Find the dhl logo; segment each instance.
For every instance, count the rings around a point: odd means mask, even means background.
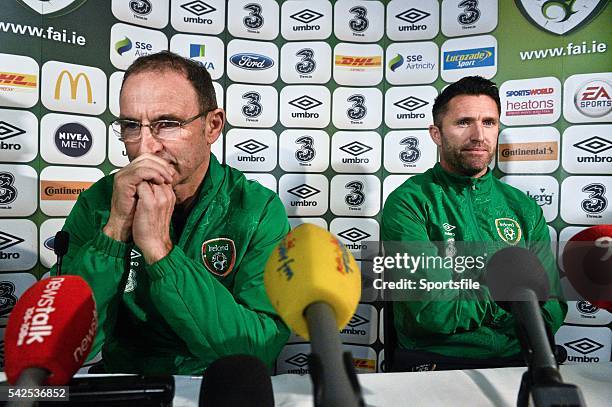
[[[90,81],[88,77],[85,73],[81,72],[74,77],[71,72],[66,70],[62,70],[59,75],[55,84],[54,99],[59,100],[61,92],[61,86],[64,79],[64,75],[68,77],[70,88],[70,97],[72,100],[76,100],[77,92],[79,84],[82,78],[85,81],[87,102],[89,104],[93,103],[92,94],[92,90]]]
[[[378,56],[366,56],[362,57],[358,56],[353,56],[335,55],[335,66],[354,67],[374,68],[382,66],[382,57]]]
[[[0,72],[0,84],[5,85],[30,89],[35,89],[37,86],[37,75],[5,72]]]
[[[353,358],[353,364],[356,370],[357,369],[368,370],[372,370],[372,372],[375,368],[375,360],[369,359],[367,359]]]

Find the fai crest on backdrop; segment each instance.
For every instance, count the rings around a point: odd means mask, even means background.
[[[234,266],[236,258],[236,251],[234,241],[227,238],[218,238],[214,239],[210,239],[202,244],[202,260],[206,268],[215,275],[222,277],[227,276],[232,270]]]
[[[516,220],[509,218],[499,218],[495,220],[495,226],[499,236],[507,243],[512,245],[516,245],[520,240],[522,235],[522,231],[520,225]]]
[[[556,35],[563,35],[581,28],[587,24],[601,12],[605,7],[609,0],[515,0],[516,5],[524,16],[534,25],[540,29]]]
[[[34,11],[42,15],[46,15],[50,17],[59,17],[71,13],[85,3],[88,0],[16,0],[20,3],[28,7]]]

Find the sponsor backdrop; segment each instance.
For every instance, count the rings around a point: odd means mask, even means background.
[[[501,90],[502,124],[497,157],[493,165],[495,175],[525,192],[542,206],[559,254],[568,238],[590,225],[612,223],[612,80],[610,51],[612,8],[607,1],[476,0],[306,1],[245,0],[54,0],[4,0],[0,22],[0,333],[18,297],[54,264],[53,239],[79,194],[94,182],[127,163],[125,150],[108,126],[119,113],[118,98],[123,72],[136,57],[167,49],[199,62],[211,72],[220,105],[227,110],[228,125],[213,150],[218,159],[246,172],[247,176],[278,192],[294,225],[310,221],[332,230],[358,257],[365,241],[379,240],[380,211],[388,194],[412,174],[423,172],[438,160],[436,148],[427,134],[433,100],[446,84],[475,73],[496,81]],[[567,363],[610,361],[612,315],[584,301],[571,302],[567,321],[555,338],[567,351]],[[347,349],[352,350],[358,372],[379,370],[382,360],[381,308],[370,291],[364,290],[361,306],[341,335]],[[277,372],[306,372],[308,347],[300,337],[293,337],[278,359]]]

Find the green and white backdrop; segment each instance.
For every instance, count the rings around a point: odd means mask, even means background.
[[[571,236],[590,225],[612,223],[612,61],[610,57],[612,8],[607,0],[398,0],[387,1],[159,0],[3,0],[0,23],[0,338],[4,333],[7,317],[19,296],[54,264],[52,236],[60,229],[78,194],[98,179],[127,163],[125,150],[108,126],[118,112],[118,96],[123,72],[136,57],[167,49],[202,63],[212,73],[219,104],[227,110],[228,125],[212,150],[219,160],[232,165],[279,194],[293,223],[314,222],[334,232],[358,257],[364,241],[378,241],[380,212],[388,194],[413,174],[423,172],[437,161],[437,151],[427,132],[433,99],[446,84],[473,73],[492,79],[501,87],[502,127],[493,174],[527,193],[542,207],[558,254]],[[555,338],[567,350],[567,363],[609,361],[611,357],[612,315],[583,301],[573,301],[565,323]],[[352,350],[358,372],[375,372],[383,361],[381,307],[366,290],[356,314],[341,335],[346,348]],[[306,372],[307,343],[293,336],[277,361],[277,372]],[[585,207],[582,203],[587,199],[597,204]],[[143,261],[134,252],[132,262]]]

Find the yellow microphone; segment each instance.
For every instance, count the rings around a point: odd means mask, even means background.
[[[354,257],[333,234],[315,225],[305,223],[295,228],[279,243],[269,258],[264,271],[264,284],[270,301],[282,319],[293,331],[311,342],[312,353],[309,357],[309,365],[314,389],[316,406],[359,406],[363,404],[350,353],[342,355],[339,332],[350,320],[355,312],[359,302],[361,290],[361,275]]]

